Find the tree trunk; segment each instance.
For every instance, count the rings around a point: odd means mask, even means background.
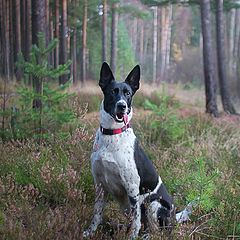
[[[233,41],[234,42],[233,45],[232,66],[233,75],[237,76],[238,75],[237,70],[238,55],[239,47],[240,31],[240,9],[237,9],[236,12],[235,19],[234,24],[235,22],[235,35]]]
[[[144,52],[144,24],[143,20],[140,20],[140,32],[139,47],[139,60],[141,64],[143,64]]]
[[[16,0],[15,3],[14,9],[15,17],[14,25],[15,31],[15,46],[14,50],[15,54],[15,61],[17,61],[17,54],[21,52],[21,26],[20,9],[20,0]]]
[[[229,68],[228,66],[230,76],[233,76],[233,61],[234,47],[234,43],[235,27],[235,21],[236,9],[231,9],[230,11],[230,15],[229,32],[229,52],[228,56],[229,62]]]
[[[111,34],[111,59],[110,64],[114,77],[116,73],[116,69],[117,53],[117,43],[118,35],[117,37],[118,25],[118,5],[117,3],[113,3],[112,6],[112,17]]]
[[[59,24],[60,26],[59,19],[59,0],[56,0],[55,3],[55,36],[53,36],[59,40]],[[59,45],[57,45],[54,52],[54,63],[55,69],[59,64]]]
[[[26,35],[25,37],[26,31],[27,30],[25,30],[27,26],[26,25],[26,1],[28,0],[23,0],[21,1],[20,2],[20,12],[21,24],[20,28],[21,26],[21,34],[22,32],[21,37],[22,35],[21,40],[21,47],[23,55],[26,61],[27,60],[29,59],[26,59],[25,52],[25,41]],[[32,11],[32,9],[29,10]]]
[[[158,38],[157,34],[158,26],[157,27],[158,20],[157,22],[158,16],[158,8],[155,6],[153,9],[153,63],[152,61],[153,65],[153,83],[157,83],[156,75],[157,67],[157,42]]]
[[[53,15],[53,9],[51,5],[49,15],[49,22],[50,20],[49,25],[49,39],[51,42],[54,38],[54,30]],[[54,52],[53,50],[50,54],[50,63],[53,67],[54,65]]]
[[[170,53],[171,41],[172,13],[172,4],[167,5],[169,6],[163,7],[162,6],[161,13],[161,63],[160,80],[166,80],[170,62]]]
[[[231,114],[236,114],[236,112],[232,103],[230,99],[230,95],[228,86],[227,81],[226,65],[225,46],[224,32],[224,28],[225,22],[224,24],[223,7],[223,0],[216,0],[216,24],[217,28],[216,31],[217,37],[216,35],[217,43],[217,50],[218,68],[219,84],[222,103],[224,111]]]
[[[77,19],[76,14],[74,11],[73,22],[73,29],[72,42],[71,46],[72,64],[72,72],[73,84],[76,84],[77,82],[77,32],[76,25]],[[78,7],[77,6],[77,0],[74,0],[74,8]]]
[[[213,59],[214,54],[213,54],[211,26],[211,19],[210,0],[200,0],[201,18],[202,31],[203,39],[203,55],[204,73],[205,83],[206,105],[206,112],[216,117],[218,116],[218,112],[216,100],[216,80],[214,64]]]
[[[102,24],[102,62],[107,61],[107,0],[103,0],[103,7]]]
[[[31,28],[32,28],[34,32],[36,30],[31,26],[32,20],[32,16],[31,9],[32,7],[31,0],[26,0],[25,23],[26,25],[24,35],[25,35],[24,40],[24,55],[26,60],[28,61],[29,59],[29,55],[32,44],[31,45],[32,39],[32,32]]]
[[[15,54],[14,59],[15,63],[17,61],[17,57],[20,52],[22,51],[21,46],[21,26],[20,9],[20,0],[16,0],[15,2],[14,11],[15,19],[14,23],[15,35],[14,54]],[[15,70],[16,80],[19,81],[21,80],[22,76],[22,72],[21,70],[16,68]]]
[[[14,39],[13,41],[15,33],[13,33],[13,2],[11,1],[9,1],[9,32],[9,59],[10,75],[11,79],[13,79],[14,71]]]
[[[50,22],[49,15],[50,11],[49,4],[49,0],[45,0],[45,13],[46,11],[45,16],[46,17],[45,24],[45,35],[46,47],[49,44],[50,40]]]
[[[168,10],[167,27],[168,25],[167,33],[166,50],[166,60],[165,67],[166,65],[165,79],[169,78],[168,77],[168,73],[170,66],[170,57],[171,45],[171,41],[172,25],[172,21],[173,9],[172,4],[169,4]]]
[[[82,75],[81,79],[82,83],[85,83],[86,79],[86,61],[87,45],[87,2],[86,0],[84,1],[83,12],[83,17],[82,34]]]
[[[166,14],[166,7],[161,7],[161,40],[161,59],[160,76],[159,83],[164,80],[165,71],[166,67],[165,65],[166,61],[166,47],[167,37]]]
[[[132,32],[131,36],[132,34],[131,40],[132,38],[132,46],[134,54],[136,55],[136,51],[137,47],[136,49],[138,37],[137,33],[138,23],[138,19],[136,18],[134,18],[132,22],[132,25],[131,34]]]
[[[3,36],[4,36],[4,28],[3,30],[4,26],[3,11],[3,1],[0,1],[0,35]],[[0,54],[0,76],[3,76],[3,61],[4,63],[3,58],[4,60],[3,54]],[[2,36],[0,39],[0,52],[3,53],[4,45],[4,41]]]
[[[68,35],[67,28],[67,0],[62,0],[62,6],[61,23],[61,28],[60,45],[60,56],[59,63],[61,64],[65,64],[67,61],[67,33]],[[61,75],[59,79],[59,84],[64,84],[66,83],[68,79],[68,75],[66,74],[62,75]]]
[[[45,27],[45,1],[43,0],[39,0],[37,1],[32,1],[32,30],[33,28],[32,35],[32,43],[38,45],[38,33],[40,32],[44,33]],[[43,86],[42,80],[35,76],[33,79],[33,85],[36,93],[40,95],[42,95],[43,88],[42,84]],[[33,108],[38,109],[41,111],[42,105],[41,99],[34,99],[33,104]],[[36,60],[39,61],[39,59]]]
[[[5,19],[5,53],[4,51],[5,59],[5,73],[7,80],[7,82],[10,81],[10,36],[9,19],[9,11],[10,13],[9,5],[9,1],[7,0],[8,1],[3,0],[5,7],[4,13]]]

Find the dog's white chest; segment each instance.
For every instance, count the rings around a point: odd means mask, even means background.
[[[102,184],[106,191],[112,194],[117,197],[120,202],[125,201],[121,198],[126,198],[126,187],[127,189],[129,184],[135,183],[138,190],[139,186],[140,180],[134,159],[134,152],[135,136],[132,129],[130,128],[124,132],[120,134],[110,136],[101,134],[99,130],[97,133],[96,138],[94,143],[93,152],[91,156],[92,170],[94,177],[95,181]]]

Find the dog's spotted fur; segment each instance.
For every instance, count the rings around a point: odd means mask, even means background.
[[[139,145],[132,128],[128,128],[127,130],[119,134],[113,135],[105,135],[98,129],[95,140],[91,157],[91,162],[92,172],[96,188],[96,197],[93,220],[89,228],[84,232],[84,236],[92,235],[102,220],[102,215],[105,204],[106,195],[111,194],[119,203],[124,212],[132,213],[131,238],[137,237],[141,226],[141,221],[146,224],[149,229],[153,230],[159,227],[159,225],[164,226],[168,224],[173,207],[171,199],[159,176],[156,171],[151,162],[147,157],[142,149]],[[110,129],[118,129],[123,127],[126,123],[125,118],[129,122],[132,117],[132,97],[139,87],[140,73],[140,69],[138,65],[132,70],[124,82],[120,83],[116,82],[108,65],[104,62],[101,71],[99,84],[104,94],[104,99],[100,109],[100,124],[103,128]]]

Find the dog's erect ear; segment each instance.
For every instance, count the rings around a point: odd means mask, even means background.
[[[107,85],[111,82],[114,81],[114,77],[112,72],[109,66],[105,61],[102,65],[100,73],[99,87],[100,86],[103,91]]]
[[[130,72],[125,81],[128,85],[130,85],[131,88],[133,92],[133,94],[139,89],[140,73],[140,66],[138,65],[136,65],[131,72]]]

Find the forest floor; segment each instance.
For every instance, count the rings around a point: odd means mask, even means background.
[[[204,114],[204,89],[185,89],[178,85],[166,85],[159,88],[144,85],[134,98],[134,117],[132,123],[135,132],[148,156],[152,160],[174,200],[178,210],[183,209],[190,201],[199,199],[189,222],[185,224],[178,224],[170,231],[161,231],[151,234],[151,239],[240,239],[240,117],[223,114],[216,119]],[[39,146],[34,143],[33,139],[5,143],[0,145],[0,238],[5,239],[82,239],[82,233],[91,221],[94,201],[94,190],[93,181],[90,169],[90,157],[95,131],[98,126],[98,109],[103,95],[95,83],[85,88],[75,87],[70,91],[78,93],[73,103],[78,107],[79,117],[79,123],[67,139],[60,136],[54,136]],[[115,202],[109,199],[109,204],[104,215],[104,223],[91,239],[127,239],[128,233],[125,227],[129,220],[121,212]]]

